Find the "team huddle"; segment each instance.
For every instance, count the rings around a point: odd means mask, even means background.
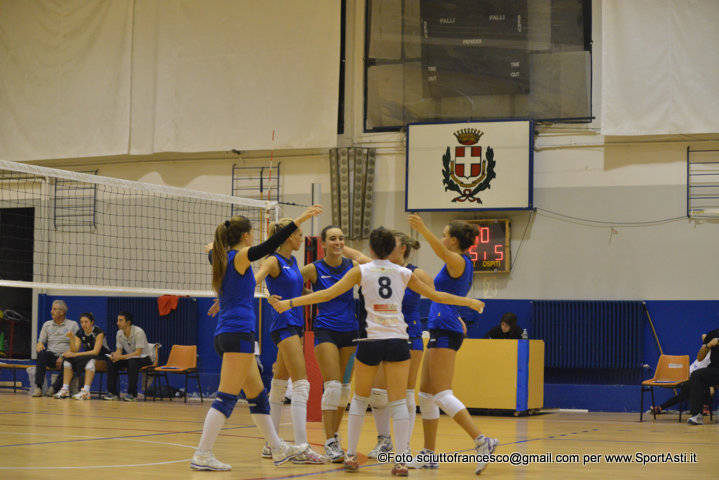
[[[231,470],[230,465],[218,461],[211,452],[217,437],[243,389],[253,420],[267,442],[260,455],[273,459],[276,466],[288,461],[300,464],[344,463],[344,470],[354,473],[359,467],[357,447],[367,407],[372,407],[378,434],[378,445],[366,455],[371,458],[394,451],[393,475],[407,476],[409,468],[438,468],[431,455],[435,450],[440,409],[455,420],[473,440],[476,454],[492,454],[499,441],[481,434],[465,407],[451,390],[455,356],[467,331],[457,307],[467,307],[481,313],[484,303],[467,297],[472,284],[472,264],[466,253],[477,235],[475,226],[455,220],[445,227],[441,240],[433,234],[418,215],[409,215],[409,225],[422,236],[445,265],[433,281],[427,273],[407,261],[412,251],[420,244],[402,232],[379,227],[370,233],[368,255],[345,246],[342,229],[327,225],[320,234],[326,257],[300,268],[292,253],[300,248],[304,240],[299,225],[322,212],[316,204],[295,219],[282,219],[271,226],[269,239],[253,247],[252,226],[247,218],[237,216],[218,225],[209,255],[213,273],[213,289],[218,293],[219,309],[214,348],[223,359],[217,396],[206,416],[202,437],[190,464],[193,470]],[[307,406],[310,388],[303,354],[304,305],[319,304],[313,322],[315,353],[324,382],[321,406],[325,437],[324,454],[316,453],[307,442]],[[255,358],[255,316],[252,304],[256,285],[264,280],[271,296],[269,301],[275,310],[269,332],[278,349],[269,396],[265,390]],[[405,461],[416,416],[415,385],[421,363],[422,369],[418,396],[425,442],[418,458],[429,461]],[[291,410],[294,444],[282,441],[277,434],[289,378],[292,382]],[[420,295],[431,300],[427,326],[430,336],[425,354],[419,315]],[[339,427],[348,403],[347,450],[342,449]],[[365,311],[356,319],[353,287],[357,284]],[[354,354],[354,393],[351,397],[348,367]],[[255,273],[251,262],[267,257]],[[474,473],[481,474],[487,463],[480,460]],[[304,295],[304,282],[311,282],[313,292]],[[390,432],[390,417],[394,428],[394,446]]]

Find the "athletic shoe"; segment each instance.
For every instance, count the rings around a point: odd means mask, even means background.
[[[266,443],[263,447],[261,451],[261,457],[264,458],[271,459],[272,457],[272,451],[270,446]]]
[[[494,438],[487,437],[481,434],[475,441],[475,451],[477,455],[487,455],[492,454],[495,450],[498,444],[498,440]],[[476,469],[475,470],[475,474],[480,475],[487,465],[487,462],[479,461]]]
[[[32,397],[42,397],[42,389],[35,387],[32,394]]]
[[[297,456],[292,459],[292,463],[299,464],[326,464],[330,462],[329,456],[319,454],[310,448],[307,448],[304,452]]]
[[[338,443],[336,437],[325,444],[325,448],[326,456],[330,459],[332,463],[342,463],[345,458],[345,452],[341,448]]]
[[[407,468],[418,469],[424,468],[427,469],[439,469],[439,463],[431,460],[426,462],[420,461],[418,455],[432,455],[436,452],[428,449],[423,449],[418,452],[414,457],[412,462],[407,464]]]
[[[64,388],[61,388],[54,396],[55,399],[61,399],[68,398],[70,395],[69,390]]]
[[[359,463],[357,455],[348,455],[344,457],[344,462],[343,467],[346,472],[354,473],[358,471]]]
[[[122,398],[123,401],[128,402],[136,402],[137,400],[136,396],[129,394]]]
[[[691,425],[703,425],[703,417],[702,413],[698,413],[698,414],[688,419],[687,423]]]
[[[107,393],[102,396],[102,399],[105,400],[110,401],[114,401],[119,400],[119,397],[116,395],[111,393]]]
[[[368,458],[376,459],[380,453],[390,453],[393,448],[392,441],[390,436],[379,435],[376,440],[378,440],[376,445],[367,455]]]
[[[301,454],[306,451],[309,447],[308,443],[304,443],[299,445],[291,445],[283,441],[281,444],[279,449],[272,449],[272,457],[275,465],[277,466],[282,464]]]
[[[392,469],[391,474],[394,476],[402,476],[407,477],[408,475],[408,468],[406,464],[402,463],[395,463]]]
[[[231,470],[231,465],[223,463],[217,460],[211,452],[203,453],[196,451],[192,458],[190,467],[192,470],[209,471],[227,471]]]
[[[72,396],[73,399],[78,400],[90,400],[91,398],[90,392],[88,391],[81,390],[76,394]]]

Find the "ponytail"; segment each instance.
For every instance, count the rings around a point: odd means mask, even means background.
[[[245,216],[234,216],[229,220],[222,223],[216,228],[212,252],[212,285],[213,289],[219,295],[221,291],[224,276],[228,267],[228,262],[227,251],[239,243],[243,235],[251,230],[251,223]]]
[[[405,233],[397,230],[392,230],[393,235],[398,238],[401,244],[405,246],[404,259],[405,260],[407,259],[413,250],[417,250],[420,248],[420,244],[418,240],[412,238]]]

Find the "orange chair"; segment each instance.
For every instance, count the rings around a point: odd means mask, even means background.
[[[651,392],[652,405],[655,405],[654,392],[654,387],[669,388],[675,388],[689,379],[689,367],[690,363],[688,355],[679,356],[665,355],[660,355],[654,375],[651,379],[645,380],[641,383],[640,414],[640,422],[643,422],[643,404],[644,394],[647,390]],[[656,413],[653,418],[656,420]]]
[[[193,345],[173,345],[166,365],[157,367],[148,372],[152,377],[164,378],[169,391],[168,373],[181,374],[185,376],[185,389],[184,400],[187,404],[188,378],[192,378],[196,379],[202,403],[203,398],[197,365],[197,346]],[[158,387],[162,383],[158,380]],[[157,395],[153,395],[154,402]],[[156,393],[159,388],[154,388]]]

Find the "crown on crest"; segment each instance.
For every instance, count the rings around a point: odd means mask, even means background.
[[[467,128],[456,131],[454,134],[460,144],[465,145],[471,145],[476,144],[484,133],[474,128]]]

